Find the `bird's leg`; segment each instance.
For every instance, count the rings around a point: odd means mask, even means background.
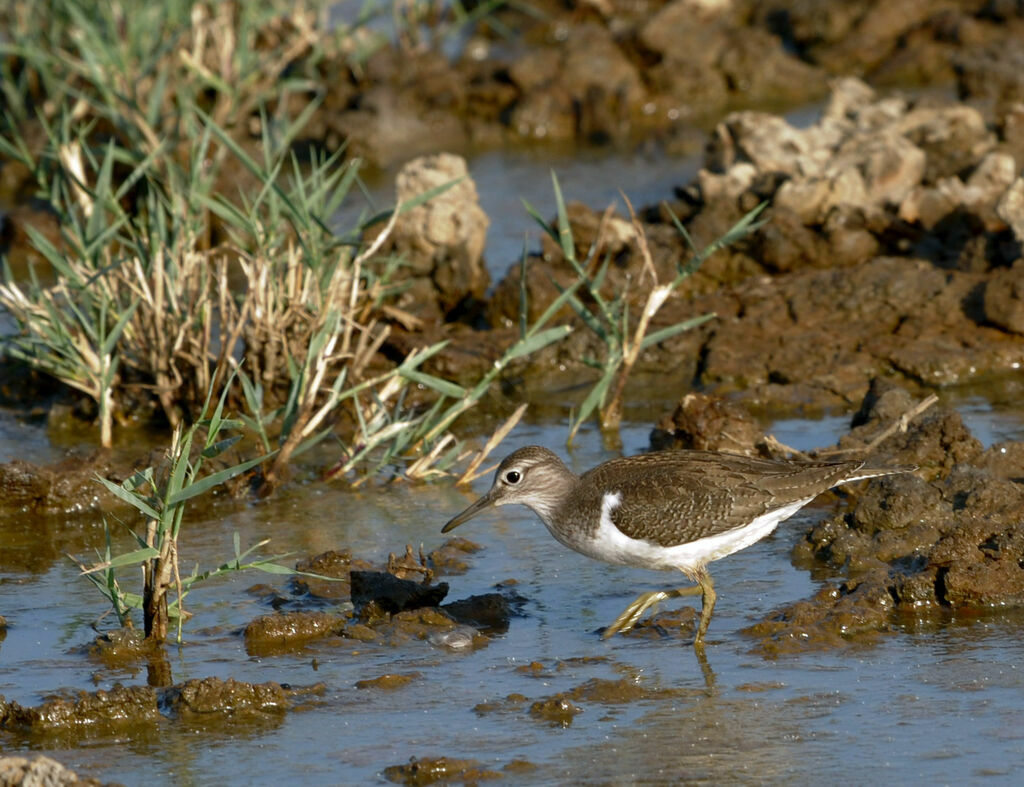
[[[646,610],[663,600],[703,592],[702,586],[695,586],[686,588],[648,592],[641,595],[627,607],[625,611],[603,632],[602,638],[606,639],[619,632],[626,633],[634,627]]]
[[[694,644],[699,651],[703,651],[704,645],[703,640],[708,628],[717,597],[713,585],[711,577],[705,568],[702,567],[690,575],[692,579],[698,583],[702,597],[702,607],[700,620],[695,637]]]

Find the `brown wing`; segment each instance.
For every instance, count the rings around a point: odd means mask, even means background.
[[[830,463],[801,463],[750,458],[710,452],[677,451],[643,455],[605,463],[584,476],[597,482],[597,488],[618,492],[623,499],[611,514],[612,523],[626,535],[666,547],[722,533],[747,524],[760,515],[815,496],[844,480],[856,477],[863,463],[858,461]]]

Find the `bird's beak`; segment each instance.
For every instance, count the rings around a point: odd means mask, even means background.
[[[484,495],[462,512],[454,517],[444,525],[441,532],[446,533],[463,523],[474,517],[485,509],[493,505],[494,498],[493,489]]]

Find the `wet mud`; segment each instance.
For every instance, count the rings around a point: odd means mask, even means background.
[[[794,562],[813,570],[823,566],[840,578],[825,585],[813,597],[778,610],[745,631],[757,640],[753,650],[767,656],[868,642],[916,621],[1024,607],[1024,531],[1019,514],[1024,508],[1024,442],[1002,442],[983,450],[955,410],[937,406],[914,419],[906,428],[883,439],[874,449],[875,460],[919,466],[917,473],[884,477],[848,493],[847,510],[826,519],[807,533],[794,549]],[[884,426],[914,406],[910,394],[893,384],[876,381],[838,449],[857,452],[873,442]]]
[[[379,51],[358,71],[341,62],[325,64],[325,110],[316,115],[308,133],[331,150],[347,140],[349,152],[383,164],[431,151],[432,139],[445,139],[451,150],[515,143],[619,143],[652,136],[671,144],[688,144],[687,129],[713,120],[732,107],[804,104],[827,93],[829,76],[859,74],[878,84],[958,84],[962,93],[988,105],[995,112],[1021,95],[1019,59],[1014,53],[1024,25],[1013,4],[923,2],[908,6],[878,2],[846,3],[695,3],[679,0],[642,5],[622,1],[564,4],[542,1],[524,6],[506,6],[496,12],[504,28],[520,32],[515,44],[485,25],[467,42],[461,57],[452,60],[417,46]]]
[[[411,641],[426,641],[443,648],[455,650],[485,646],[489,637],[508,631],[510,618],[520,612],[525,599],[509,587],[497,592],[475,595],[444,603],[449,591],[448,582],[434,582],[434,570],[460,574],[468,569],[466,558],[481,548],[466,538],[451,538],[427,556],[415,557],[409,546],[401,560],[391,553],[386,570],[374,570],[369,562],[353,559],[349,551],[330,551],[299,561],[295,567],[304,574],[292,578],[292,597],[274,593],[263,596],[259,588],[250,590],[278,611],[256,617],[243,629],[246,651],[252,656],[277,655],[301,649],[310,643],[336,637],[340,646],[351,640],[396,648]],[[343,611],[307,608],[327,605]]]
[[[210,678],[194,679],[163,689],[146,686],[118,686],[108,691],[78,692],[51,698],[37,706],[27,707],[0,698],[0,729],[6,733],[35,738],[42,736],[66,742],[122,734],[157,735],[160,724],[177,723],[202,726],[209,729],[237,730],[277,724],[285,711],[306,706],[324,691],[323,684],[304,687],[284,687],[276,683],[251,684],[231,679]]]
[[[677,370],[705,391],[728,394],[757,407],[806,412],[850,409],[862,399],[873,375],[890,374],[917,388],[955,385],[1024,368],[1024,335],[1014,328],[1020,321],[1019,277],[1023,226],[1016,192],[1024,186],[1007,142],[989,129],[979,111],[954,102],[883,98],[855,78],[837,82],[819,122],[801,130],[777,116],[747,111],[728,116],[715,130],[697,180],[678,189],[678,198],[646,212],[645,232],[659,279],[668,281],[689,253],[668,212],[679,217],[699,247],[724,233],[747,210],[766,202],[765,223],[749,238],[709,258],[651,322],[654,329],[705,314],[717,315],[702,327],[667,340],[645,352],[637,369]],[[634,230],[619,216],[600,235],[600,215],[578,203],[569,209],[580,259],[595,245],[614,257],[602,292],[608,297],[625,290],[638,311],[651,284],[636,246]],[[531,317],[536,319],[575,275],[555,244],[546,240],[542,252],[532,259],[526,286]],[[572,368],[601,351],[598,337],[582,327],[547,353],[546,365]],[[488,307],[492,325],[514,324],[520,299],[520,269],[515,265],[498,285]]]

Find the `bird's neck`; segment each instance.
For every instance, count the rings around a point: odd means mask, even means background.
[[[567,467],[563,465],[557,468],[557,477],[549,478],[547,487],[531,499],[526,504],[544,523],[550,530],[554,531],[555,527],[554,523],[561,517],[561,510],[569,498],[579,479]]]

